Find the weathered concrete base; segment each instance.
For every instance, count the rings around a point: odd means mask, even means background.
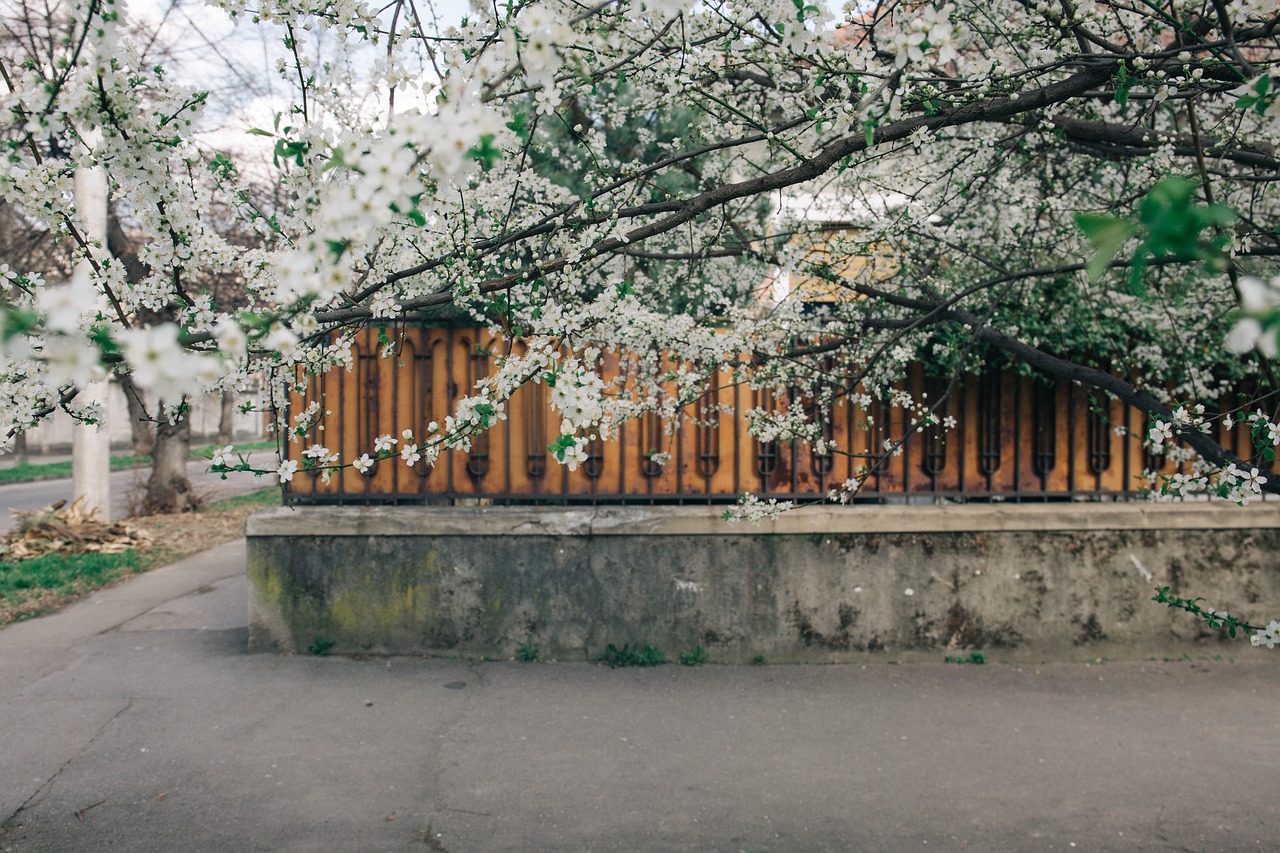
[[[281,508],[249,519],[250,648],[302,653],[319,641],[338,653],[444,654],[505,659],[530,637],[546,660],[595,658],[610,644],[654,645],[671,657],[701,644],[713,662],[829,662],[886,656],[901,659],[980,650],[997,659],[1069,659],[1226,652],[1235,647],[1191,618],[1150,602],[1154,587],[1165,585],[1241,615],[1265,620],[1280,610],[1280,578],[1273,561],[1280,538],[1280,511],[1274,506],[1073,504],[992,506],[837,508],[797,512],[763,525],[726,525],[712,508]]]

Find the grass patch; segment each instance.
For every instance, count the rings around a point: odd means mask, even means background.
[[[969,664],[983,665],[988,661],[984,653],[975,651],[966,656],[948,655],[943,659],[948,663]]]
[[[247,508],[250,512],[281,505],[281,493],[279,487],[267,487],[260,490],[223,499],[206,505],[200,512],[224,512]]]
[[[649,667],[662,665],[667,662],[665,655],[662,651],[652,646],[646,645],[642,647],[625,644],[620,648],[610,643],[603,654],[598,658],[598,662],[606,664],[612,669],[620,667]]]
[[[48,607],[31,608],[26,606],[44,600],[55,605],[110,583],[122,577],[144,571],[169,558],[167,551],[157,549],[145,552],[134,550],[113,554],[90,553],[82,554],[49,554],[17,562],[0,562],[0,624],[37,615]]]
[[[55,553],[28,560],[0,563],[0,626],[52,612],[77,601],[93,591],[141,572],[169,564],[192,554],[243,536],[244,518],[256,511],[280,504],[279,488],[270,487],[213,503],[197,512],[163,516],[146,516],[130,519],[128,524],[144,529],[150,536],[150,547],[113,554],[79,554]]]
[[[679,664],[686,666],[699,666],[708,662],[708,655],[703,646],[700,644],[692,648],[679,654],[678,659]]]
[[[58,462],[34,464],[29,463],[0,469],[0,484],[28,482],[47,479],[70,478],[72,474],[72,463],[68,460]],[[151,465],[151,456],[122,455],[110,457],[110,469],[117,470]],[[236,446],[237,452],[248,452],[275,449],[276,445],[274,441],[261,441]],[[208,445],[191,449],[190,459],[208,459],[217,445]]]
[[[274,451],[277,446],[275,440],[265,440],[261,441],[234,445],[235,451],[239,453],[247,453],[257,451],[269,450]],[[221,445],[212,444],[191,449],[191,458],[207,459],[211,457],[214,450],[218,449]]]

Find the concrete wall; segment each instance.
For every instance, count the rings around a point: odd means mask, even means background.
[[[1280,612],[1280,577],[1273,562],[1280,540],[1280,506],[1073,504],[1042,505],[886,506],[802,510],[761,526],[725,524],[712,508],[280,508],[249,518],[250,648],[302,652],[316,640],[333,642],[332,651],[507,657],[528,637],[541,646],[542,658],[595,659],[609,643],[653,644],[671,657],[700,643],[714,662],[825,662],[876,658],[909,659],[981,650],[991,659],[1079,659],[1253,652],[1246,640],[1230,641],[1149,600],[1157,584],[1204,598],[1212,605],[1263,621]]]

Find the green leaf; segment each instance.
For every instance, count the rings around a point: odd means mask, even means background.
[[[1115,101],[1122,107],[1126,105],[1129,97],[1129,94],[1132,84],[1127,67],[1121,63],[1114,79],[1116,83]]]
[[[1093,256],[1087,261],[1086,270],[1091,282],[1098,283],[1120,250],[1136,230],[1128,221],[1100,214],[1076,214],[1076,221],[1078,226],[1086,236],[1095,249]]]
[[[530,131],[527,118],[527,113],[523,112],[518,112],[506,126],[516,134],[521,139],[527,141],[529,137]]]
[[[466,152],[467,156],[478,161],[484,171],[489,171],[502,156],[501,150],[494,145],[496,137],[492,134],[483,134],[478,143]]]

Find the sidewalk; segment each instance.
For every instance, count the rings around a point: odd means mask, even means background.
[[[1272,850],[1280,846],[1280,815],[1273,794],[1280,762],[1280,658],[1240,645],[1240,662],[799,667],[677,667],[615,671],[586,664],[247,656],[243,540],[133,579],[56,615],[0,629],[0,822],[0,851],[592,851],[1209,850]]]

